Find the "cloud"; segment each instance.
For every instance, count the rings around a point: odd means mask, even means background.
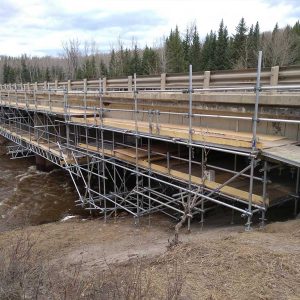
[[[106,0],[87,0],[83,4],[82,0],[66,0],[62,1],[56,0],[1,0],[0,13],[0,42],[6,46],[0,48],[0,54],[17,55],[24,53],[35,55],[55,55],[61,48],[62,41],[76,38],[81,41],[93,39],[97,44],[99,49],[106,51],[120,38],[126,46],[131,46],[132,37],[136,39],[141,47],[147,44],[151,46],[163,36],[167,36],[172,28],[178,25],[181,32],[184,33],[186,26],[195,21],[202,39],[211,29],[216,31],[222,18],[230,33],[233,34],[240,19],[244,17],[248,26],[259,21],[261,31],[272,30],[277,21],[280,26],[292,24],[300,17],[300,0],[290,0],[206,0]]]
[[[113,13],[104,16],[96,12],[88,14],[56,12],[56,13],[49,16],[45,16],[43,20],[44,26],[40,29],[47,30],[85,30],[90,32],[115,28],[125,29],[130,31],[136,28],[143,28],[143,30],[159,25],[164,24],[164,20],[154,12],[149,10],[145,10],[137,13],[135,12],[127,12],[123,13],[121,12]],[[27,29],[31,29],[36,30],[38,24],[32,21],[24,26]]]
[[[298,6],[300,6],[299,0],[270,0],[266,1],[268,2],[270,6],[282,4],[287,5],[292,5],[293,7]]]
[[[1,1],[0,10],[0,19],[1,25],[2,25],[6,22],[15,18],[17,15],[19,11],[19,10],[16,5],[8,1],[3,0]]]

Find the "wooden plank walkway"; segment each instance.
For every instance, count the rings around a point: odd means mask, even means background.
[[[154,123],[150,127],[148,122],[138,121],[136,126],[135,121],[122,119],[110,118],[104,118],[103,121],[104,126],[135,132],[135,130],[141,133],[151,134],[157,136],[188,140],[189,138],[189,127],[184,125],[171,124],[165,123]],[[193,126],[192,129],[192,140],[196,142],[200,142],[225,146],[250,149],[252,145],[252,133],[218,129]],[[257,148],[260,149],[270,148],[273,146],[280,146],[294,144],[297,142],[281,136],[277,136],[258,134],[257,139],[258,137]],[[99,118],[82,118],[72,117],[71,121],[75,123],[85,124],[99,126],[101,123]]]
[[[103,154],[110,157],[114,157],[128,163],[133,164],[137,162],[138,166],[144,169],[148,170],[150,166],[152,172],[159,174],[166,175],[171,178],[175,178],[187,182],[189,181],[189,177],[188,170],[186,166],[180,170],[172,165],[172,160],[170,163],[170,170],[166,165],[166,161],[150,161],[150,163],[144,154],[143,156],[144,151],[139,150],[138,160],[133,153],[135,153],[135,149],[122,147],[113,149],[106,147],[103,150]],[[249,201],[249,193],[240,189],[229,186],[223,186],[220,190],[223,194],[240,199],[244,201]],[[222,184],[217,182],[207,180],[203,181],[200,176],[191,175],[191,183],[198,185],[204,184],[207,188],[212,189],[216,189]],[[78,146],[83,149],[95,152],[102,154],[102,149],[96,146],[80,143]],[[252,201],[254,204],[261,205],[263,204],[263,199],[260,195],[252,194]]]

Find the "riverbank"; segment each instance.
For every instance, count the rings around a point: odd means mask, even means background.
[[[173,236],[173,224],[164,217],[154,216],[149,227],[148,220],[143,220],[138,227],[133,224],[132,218],[122,217],[105,223],[101,220],[84,220],[77,218],[62,222],[58,222],[4,232],[0,234],[0,258],[2,270],[7,270],[6,279],[11,271],[6,267],[13,256],[15,265],[19,261],[20,266],[13,266],[23,273],[30,270],[31,274],[38,273],[29,283],[23,282],[22,286],[34,286],[38,287],[30,293],[38,293],[38,299],[60,298],[64,293],[67,299],[154,299],[162,298],[169,299],[299,299],[300,289],[300,220],[295,220],[267,225],[263,231],[244,232],[241,226],[207,228],[202,231],[198,225],[194,223],[191,234],[186,234],[183,230],[181,236],[182,244],[169,250],[168,242]],[[20,258],[16,259],[18,255],[28,257],[25,262]]]

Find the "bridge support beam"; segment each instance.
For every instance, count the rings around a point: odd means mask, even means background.
[[[39,171],[48,172],[52,171],[55,167],[55,165],[51,162],[44,158],[38,155],[35,155],[36,167],[37,170]]]
[[[7,153],[7,149],[6,147],[9,141],[10,140],[8,140],[5,138],[1,136],[0,137],[0,156],[3,155],[5,155]]]

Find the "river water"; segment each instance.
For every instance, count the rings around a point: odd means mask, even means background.
[[[82,213],[82,209],[75,206],[75,202],[78,198],[72,182],[68,174],[61,169],[56,169],[48,173],[42,172],[36,170],[34,158],[27,158],[12,160],[6,155],[0,157],[0,231],[11,229],[17,227],[29,225],[36,225],[61,220],[64,216]]]

